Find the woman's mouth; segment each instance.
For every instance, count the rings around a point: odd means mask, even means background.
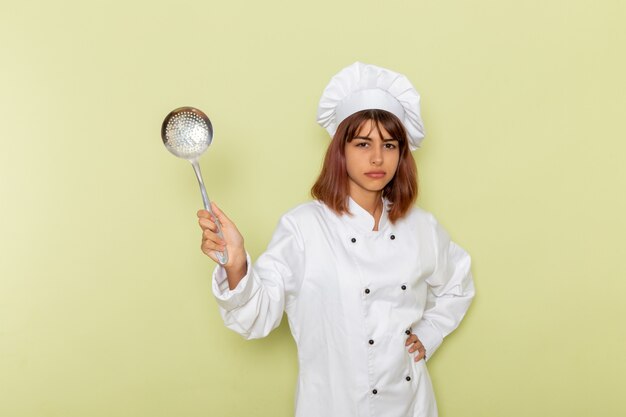
[[[385,172],[383,171],[369,171],[371,172],[366,172],[365,175],[371,178],[376,179],[382,178],[385,176]]]

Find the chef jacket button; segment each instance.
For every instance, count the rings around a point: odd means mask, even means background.
[[[377,389],[373,389],[372,393],[375,395],[378,393]]]
[[[406,288],[406,285],[402,285],[401,288],[402,290],[406,290],[407,286]]]
[[[351,238],[351,242],[354,243],[356,242],[356,238]]]
[[[408,375],[406,378],[406,381],[410,381],[411,379],[410,375],[409,377]]]
[[[369,294],[370,293],[370,289],[366,288],[364,292],[366,293],[364,294]]]
[[[369,342],[370,345],[373,345],[374,344],[374,340],[370,339]]]
[[[390,237],[391,240],[394,240],[395,239],[395,235],[393,233]]]
[[[411,332],[408,328],[406,331],[405,329],[405,334],[408,335],[412,334],[411,333]]]

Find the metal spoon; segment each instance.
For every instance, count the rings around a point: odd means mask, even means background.
[[[220,222],[212,211],[210,201],[206,192],[198,160],[201,155],[206,151],[212,142],[213,134],[213,127],[208,117],[201,110],[191,107],[182,107],[174,110],[167,115],[163,122],[161,130],[161,135],[164,145],[171,153],[180,158],[188,160],[192,165],[199,184],[205,209],[212,215],[218,229],[218,236],[222,239],[224,239]],[[215,252],[217,258],[220,264],[225,265],[228,260],[228,255],[226,250],[223,252]]]

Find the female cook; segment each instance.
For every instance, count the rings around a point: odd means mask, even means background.
[[[437,411],[433,390],[425,363],[434,353],[444,338],[458,326],[471,302],[474,290],[468,254],[453,242],[431,214],[413,205],[417,196],[416,167],[410,151],[417,148],[424,136],[420,112],[420,96],[405,76],[386,69],[357,62],[334,75],[323,94],[319,106],[318,121],[332,136],[321,173],[311,192],[315,200],[301,205],[282,216],[266,252],[253,264],[244,248],[243,238],[232,221],[214,205],[214,210],[223,227],[224,241],[217,236],[215,226],[207,210],[198,211],[199,223],[203,230],[202,251],[217,262],[215,251],[228,250],[230,261],[214,270],[212,287],[226,326],[248,339],[264,337],[278,326],[285,311],[298,349],[299,369],[295,417],[436,417]]]

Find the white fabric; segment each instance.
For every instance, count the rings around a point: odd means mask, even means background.
[[[392,224],[384,211],[379,223],[379,231],[372,231],[374,218],[350,199],[350,215],[338,216],[322,203],[315,201],[298,206],[283,216],[265,253],[252,266],[248,257],[248,273],[235,289],[229,291],[224,269],[218,265],[213,276],[213,290],[226,326],[248,339],[264,337],[278,326],[285,310],[298,349],[299,369],[295,417],[436,417],[437,411],[433,390],[424,359],[415,363],[405,346],[407,329],[416,334],[424,344],[429,360],[444,338],[458,326],[470,304],[474,294],[469,255],[453,242],[432,215],[419,208],[413,208],[406,217]]]
[[[418,149],[424,137],[424,128],[420,113],[420,96],[411,83],[405,76],[390,70],[373,65],[357,62],[341,70],[332,78],[321,96],[318,108],[317,121],[333,137],[340,123],[349,116],[359,111],[369,109],[380,109],[388,111],[397,116],[406,128],[409,139],[409,146],[411,150]]]
[[[367,109],[381,109],[392,113],[402,121],[405,114],[403,107],[392,95],[385,91],[380,89],[369,89],[354,92],[337,104],[335,111],[336,119],[339,124],[349,116],[359,111]]]

